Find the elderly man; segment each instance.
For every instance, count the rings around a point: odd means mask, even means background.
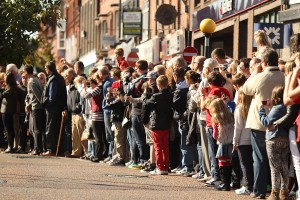
[[[243,92],[247,95],[252,95],[253,97],[247,118],[246,127],[247,128],[251,129],[251,141],[253,149],[254,169],[254,181],[253,192],[250,197],[265,198],[266,194],[267,186],[267,180],[271,177],[268,177],[269,171],[269,167],[265,140],[266,128],[261,125],[259,118],[259,110],[262,100],[271,99],[271,96],[273,88],[278,85],[284,85],[284,74],[279,70],[278,65],[278,56],[277,52],[273,49],[266,49],[266,51],[262,53],[261,59],[262,63],[263,72],[258,74],[251,78],[247,80],[243,87]]]
[[[206,59],[206,57],[202,56],[196,56],[193,60],[191,67],[191,69],[195,71],[199,74],[201,74],[203,69],[204,62]]]
[[[46,63],[45,68],[46,72],[48,75],[48,80],[43,92],[43,97],[42,102],[43,106],[46,110],[46,133],[47,151],[41,155],[46,156],[54,156],[56,151],[58,139],[60,128],[60,124],[62,117],[62,111],[66,108],[67,104],[67,97],[65,81],[61,75],[57,73],[55,63],[52,61]]]

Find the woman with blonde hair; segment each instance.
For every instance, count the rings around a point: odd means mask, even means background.
[[[260,59],[261,59],[261,56],[264,51],[268,48],[272,48],[272,46],[267,35],[266,36],[266,32],[263,30],[257,30],[254,34],[254,38],[257,45],[257,52],[255,52],[254,57],[256,57]]]

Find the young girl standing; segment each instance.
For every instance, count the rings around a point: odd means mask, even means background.
[[[234,120],[233,115],[230,111],[226,103],[222,98],[218,98],[213,100],[209,106],[209,111],[212,115],[213,131],[213,136],[216,141],[217,139],[218,148],[216,156],[218,159],[221,177],[223,184],[220,184],[216,189],[224,191],[229,191],[230,187],[232,167],[231,163],[232,151],[232,142],[233,138]]]
[[[252,100],[252,96],[245,95],[241,87],[238,91],[237,105],[234,114],[235,125],[234,126],[234,134],[233,141],[234,149],[239,151],[238,152],[241,167],[243,174],[245,184],[242,188],[235,190],[236,194],[242,195],[247,193],[249,196],[253,189],[253,160],[252,155],[251,134],[251,130],[245,128],[248,113],[250,105]]]
[[[273,127],[273,122],[280,118],[286,114],[286,106],[283,105],[283,96],[284,88],[281,86],[276,86],[272,92],[271,103],[273,106],[270,111],[270,112],[267,116],[265,110],[266,105],[262,104],[259,112],[261,124],[268,128],[266,132],[266,143],[267,153],[269,161],[271,172],[272,192],[268,199],[271,200],[279,199],[279,191],[281,196],[287,196],[288,192],[288,186],[289,172],[288,168],[289,148],[289,133],[287,128],[281,127]]]

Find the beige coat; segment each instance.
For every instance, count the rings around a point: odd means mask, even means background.
[[[270,101],[273,88],[278,85],[284,86],[284,73],[280,72],[278,67],[273,67],[269,66],[271,67],[266,67],[264,71],[254,76],[249,78],[244,85],[243,88],[244,93],[248,95],[253,95],[253,97],[247,117],[246,128],[262,131],[266,131],[266,128],[261,125],[259,118],[259,109],[261,105],[261,101],[264,100],[269,99]],[[269,111],[269,110],[266,109],[267,115]]]

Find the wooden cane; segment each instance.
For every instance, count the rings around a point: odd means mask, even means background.
[[[58,156],[58,152],[60,143],[61,137],[63,126],[64,120],[64,116],[62,116],[62,118],[61,123],[59,136],[58,141],[56,153],[56,158]]]

